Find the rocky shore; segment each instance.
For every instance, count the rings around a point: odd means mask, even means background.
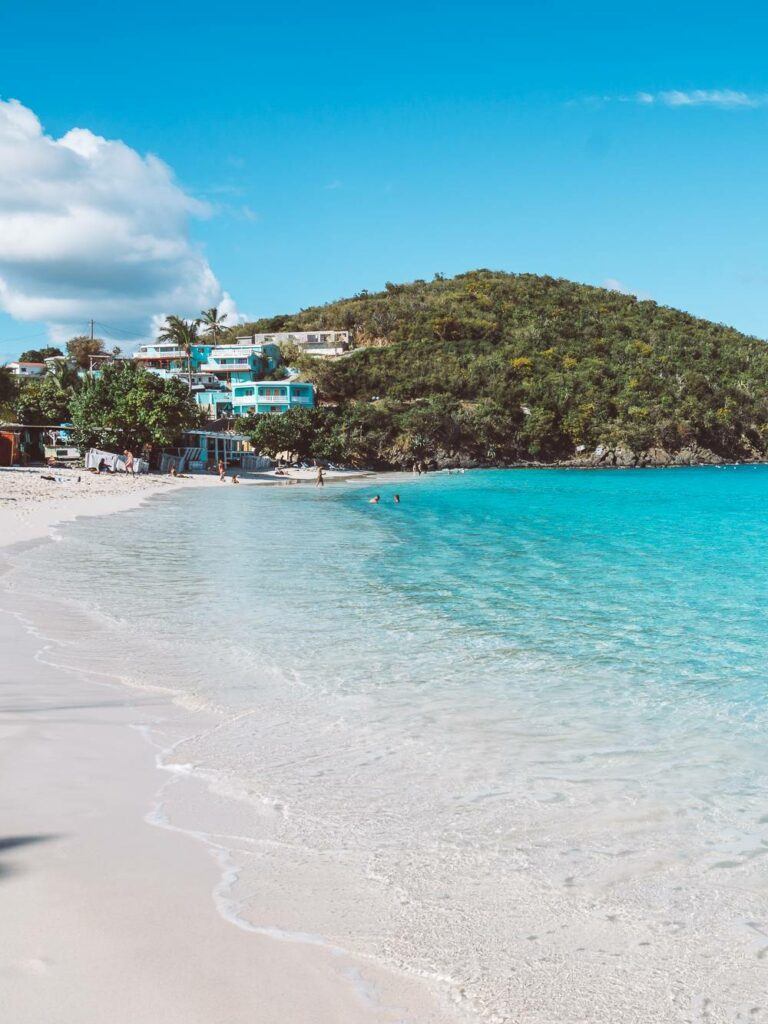
[[[592,469],[661,468],[708,466],[761,463],[766,461],[766,457],[756,451],[729,458],[717,454],[709,449],[693,444],[675,451],[670,451],[661,447],[653,447],[637,452],[625,446],[598,445],[593,451],[581,453],[569,458],[546,460],[520,460],[513,462],[501,462],[483,461],[439,450],[431,459],[425,461],[429,468],[433,470],[487,468],[559,468]]]

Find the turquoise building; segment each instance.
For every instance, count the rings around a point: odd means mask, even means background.
[[[231,399],[233,414],[237,416],[243,416],[254,413],[282,413],[296,407],[312,408],[315,404],[314,386],[309,382],[281,381],[252,381],[247,383],[233,383],[231,391]]]
[[[232,384],[239,382],[252,381],[263,373],[271,371],[279,365],[280,351],[276,345],[221,345],[209,348],[198,367],[201,372],[214,373],[223,383]]]
[[[202,410],[208,418],[213,420],[232,416],[232,395],[228,389],[221,387],[217,389],[206,389],[195,392],[193,396],[196,403]]]
[[[147,369],[162,376],[186,379],[191,370],[193,398],[209,419],[269,413],[283,413],[294,407],[312,408],[315,404],[314,386],[307,382],[262,380],[261,376],[276,369],[280,362],[280,348],[269,342],[253,343],[253,339],[241,339],[238,343],[217,346],[198,344],[192,347],[189,358],[172,343],[166,342],[147,343],[138,349],[133,358]]]
[[[192,367],[188,367],[188,355],[171,342],[157,342],[141,345],[132,357],[147,369],[158,370],[174,373],[194,372],[215,374],[220,381],[227,384],[233,381],[246,381],[275,369],[280,362],[280,348],[274,344],[248,344],[222,345],[198,344],[192,346],[189,359]]]

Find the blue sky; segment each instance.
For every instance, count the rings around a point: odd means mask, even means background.
[[[623,10],[616,4],[517,3],[431,4],[261,6],[257,4],[139,3],[127,11],[110,4],[4,4],[0,10],[0,98],[20,100],[56,140],[75,126],[163,159],[186,194],[208,206],[188,219],[192,250],[201,252],[219,284],[248,316],[274,314],[399,281],[480,267],[546,273],[595,284],[608,282],[768,338],[765,163],[768,147],[768,83],[763,69],[768,10],[749,3],[727,11],[700,4],[653,5]],[[52,318],[21,320],[0,313],[0,358],[11,358],[20,346],[44,341]],[[75,318],[88,309],[88,266],[78,258],[45,268],[46,283],[60,296],[83,287]],[[145,307],[133,313],[127,299],[110,320],[112,336],[133,337],[146,332]]]

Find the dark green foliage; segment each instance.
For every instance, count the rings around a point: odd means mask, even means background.
[[[283,330],[317,328],[354,329],[358,350],[337,361],[299,358],[303,376],[317,384],[321,398],[336,407],[334,437],[345,445],[348,460],[405,466],[414,458],[444,457],[498,463],[529,459],[548,461],[572,457],[577,446],[624,445],[636,451],[658,446],[673,452],[695,443],[731,459],[765,452],[768,442],[768,348],[762,341],[673,309],[615,292],[536,275],[516,275],[480,270],[447,279],[388,286],[383,292],[358,296],[276,319]],[[264,320],[241,330],[267,330]]]
[[[184,431],[200,424],[200,414],[185,384],[178,380],[164,380],[127,360],[105,365],[99,376],[87,379],[72,404],[72,418],[76,443],[82,447],[96,446],[109,448],[138,450],[144,445],[170,445],[176,442]]]
[[[63,355],[62,349],[54,346],[48,346],[40,349],[25,350],[18,358],[18,362],[43,362],[46,358]]]
[[[19,388],[15,406],[15,415],[18,422],[26,424],[47,425],[56,425],[69,421],[74,398],[82,386],[76,370],[66,365],[61,365],[42,377],[23,382]]]
[[[13,418],[12,407],[17,395],[17,387],[15,379],[9,370],[5,366],[0,366],[0,418],[5,419]]]

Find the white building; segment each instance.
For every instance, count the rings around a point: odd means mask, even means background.
[[[350,331],[328,330],[315,330],[313,331],[297,331],[266,333],[260,333],[236,338],[237,344],[268,345],[291,345],[301,349],[308,354],[320,357],[329,357],[340,356],[350,349],[351,345]]]
[[[42,362],[15,361],[7,364],[7,367],[13,376],[32,378],[40,377],[44,375],[46,371],[46,364]]]

